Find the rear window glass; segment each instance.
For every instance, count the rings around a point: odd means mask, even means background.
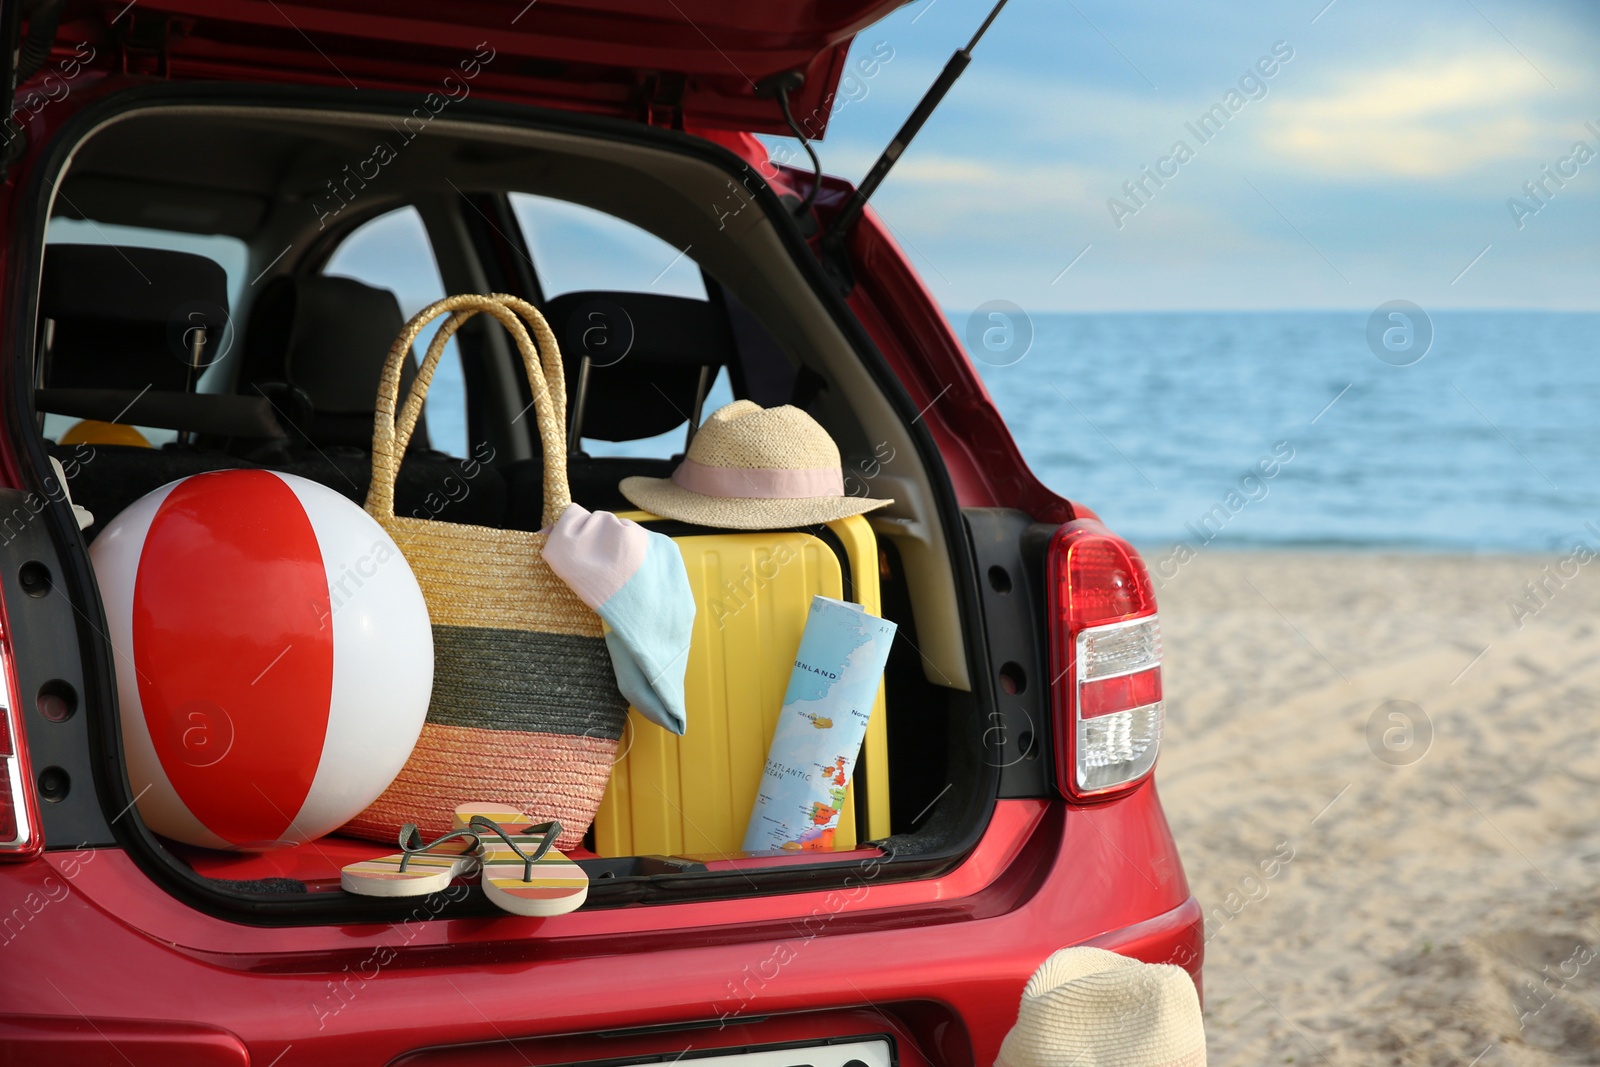
[[[631,223],[599,211],[555,199],[513,192],[510,201],[537,270],[546,298],[582,290],[613,290],[647,292],[704,299],[707,293],[697,265],[692,256],[693,248],[679,249]]]
[[[359,226],[339,245],[324,268],[323,274],[347,277],[394,293],[406,318],[447,295],[423,221],[415,208],[407,206],[377,217]],[[453,339],[447,345],[431,383],[424,407],[431,447],[456,456],[467,456],[466,396],[459,351]]]
[[[515,192],[509,197],[546,298],[584,290],[643,292],[705,300],[708,293],[698,265],[692,257],[693,247],[681,249],[630,223],[609,214],[559,200]],[[642,440],[613,442],[584,438],[581,446],[588,455],[666,458],[683,451],[687,431],[683,427]],[[734,399],[726,370],[715,379],[701,411],[706,415]]]

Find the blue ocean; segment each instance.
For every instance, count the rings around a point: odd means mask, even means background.
[[[1431,313],[1431,345],[1415,362],[1427,325],[1418,323],[1409,353],[1369,344],[1368,312],[1184,312],[1033,315],[1031,348],[1015,363],[1016,349],[977,362],[980,373],[1034,472],[1053,489],[1096,510],[1111,528],[1143,546],[1162,548],[1173,544],[1465,551],[1545,551],[1600,539],[1584,523],[1600,524],[1600,366],[1596,348],[1600,314],[1521,311],[1448,311]],[[956,314],[951,322],[965,336],[968,316]]]
[[[1448,311],[1431,313],[1431,344],[1380,360],[1368,338],[1369,312],[1147,312],[1031,315],[1032,344],[985,356],[975,364],[1032,469],[1052,489],[1095,510],[1112,529],[1152,552],[1183,542],[1199,546],[1539,552],[1569,548],[1577,537],[1600,545],[1600,490],[1600,314],[1527,311]],[[464,440],[457,374],[441,374],[429,415],[436,441]],[[681,446],[681,430],[665,439],[594,447],[592,451],[639,455],[669,454]],[[708,398],[707,412],[732,398],[724,376]],[[971,315],[952,312],[951,323],[964,338]]]

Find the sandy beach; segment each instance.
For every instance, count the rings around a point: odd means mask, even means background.
[[[1529,600],[1525,583],[1543,581],[1559,557],[1468,557],[1212,551],[1194,560],[1160,590],[1170,718],[1157,780],[1193,887],[1207,911],[1206,1016],[1213,1067],[1250,1064],[1544,1065],[1600,1063],[1600,743],[1600,578],[1587,567]],[[1537,611],[1513,614],[1510,597]]]

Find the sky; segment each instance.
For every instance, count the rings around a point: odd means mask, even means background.
[[[942,304],[954,312],[1003,298],[1033,312],[1084,310],[1370,308],[1396,298],[1431,307],[1600,310],[1600,6],[1580,0],[1449,0],[1196,4],[1159,0],[1011,0],[974,52],[974,61],[872,200]],[[825,170],[858,182],[954,50],[966,43],[989,9],[991,0],[917,0],[858,35],[827,135],[817,146]],[[765,139],[781,154],[786,139]]]

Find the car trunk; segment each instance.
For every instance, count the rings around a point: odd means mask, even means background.
[[[249,22],[269,17],[252,5],[221,5],[202,14],[178,4],[139,5],[140,18],[171,18],[162,64],[172,81],[86,78],[74,101],[83,109],[56,127],[22,169],[26,192],[14,201],[12,258],[13,291],[31,304],[43,255],[44,218],[234,236],[249,246],[243,316],[257,282],[320,269],[340,237],[381,212],[415,201],[433,233],[464,232],[460,245],[435,251],[453,291],[532,291],[503,211],[509,192],[531,193],[613,215],[693,254],[709,285],[756,324],[744,389],[770,369],[786,384],[764,402],[801,397],[839,442],[847,466],[898,503],[875,520],[884,614],[901,628],[886,675],[888,802],[879,819],[869,815],[858,778],[859,848],[798,856],[612,854],[591,838],[589,908],[762,895],[838,883],[881,859],[884,879],[925,878],[953,866],[979,839],[998,790],[1004,764],[989,755],[988,673],[966,534],[942,465],[912,405],[830,283],[777,195],[785,187],[747,137],[698,137],[649,127],[644,60],[678,53],[641,46],[632,89],[602,77],[545,85],[551,62],[584,63],[584,12],[541,6],[524,14],[537,27],[568,26],[568,35],[533,34],[489,58],[476,48],[483,20],[516,11],[475,7],[441,40],[474,37],[463,54],[481,56],[483,87],[435,112],[412,95],[251,85],[189,87],[181,80],[245,62],[228,49],[256,48],[248,75],[270,81],[310,80],[305,49],[271,47],[273,35]],[[35,750],[35,760],[68,769],[76,790],[45,806],[46,839],[53,845],[120,844],[152,877],[194,905],[259,922],[395,921],[413,907],[338,892],[340,865],[393,849],[331,837],[310,846],[240,857],[199,850],[159,838],[141,824],[115,724],[117,649],[111,648],[83,541],[54,503],[43,511],[57,536],[48,563],[75,604],[84,657],[72,668],[21,632],[13,637],[25,691],[41,673],[80,695],[85,712]],[[703,28],[754,74],[796,67],[823,72],[806,86],[820,104],[853,30],[879,9],[862,5],[821,23],[774,27],[749,14]],[[414,35],[403,8],[372,14],[352,6],[319,16],[285,6],[333,66],[363,79],[382,40]],[[533,444],[513,416],[527,404],[510,349],[486,337],[473,343],[480,426],[507,462],[527,460]],[[672,122],[770,129],[748,84],[696,69],[688,56]],[[22,357],[12,375],[13,444],[32,484],[42,485],[48,445],[36,430],[38,371]],[[374,178],[351,183],[374,139],[397,138],[408,121],[424,123]],[[12,351],[31,354],[37,336],[30,316],[13,316]],[[446,904],[440,915],[495,914],[476,894]],[[509,51],[535,76],[488,77]],[[282,877],[306,884],[309,893],[274,893],[259,880]],[[567,110],[543,111],[484,98],[558,101]],[[9,551],[45,554],[47,544],[22,538]]]

